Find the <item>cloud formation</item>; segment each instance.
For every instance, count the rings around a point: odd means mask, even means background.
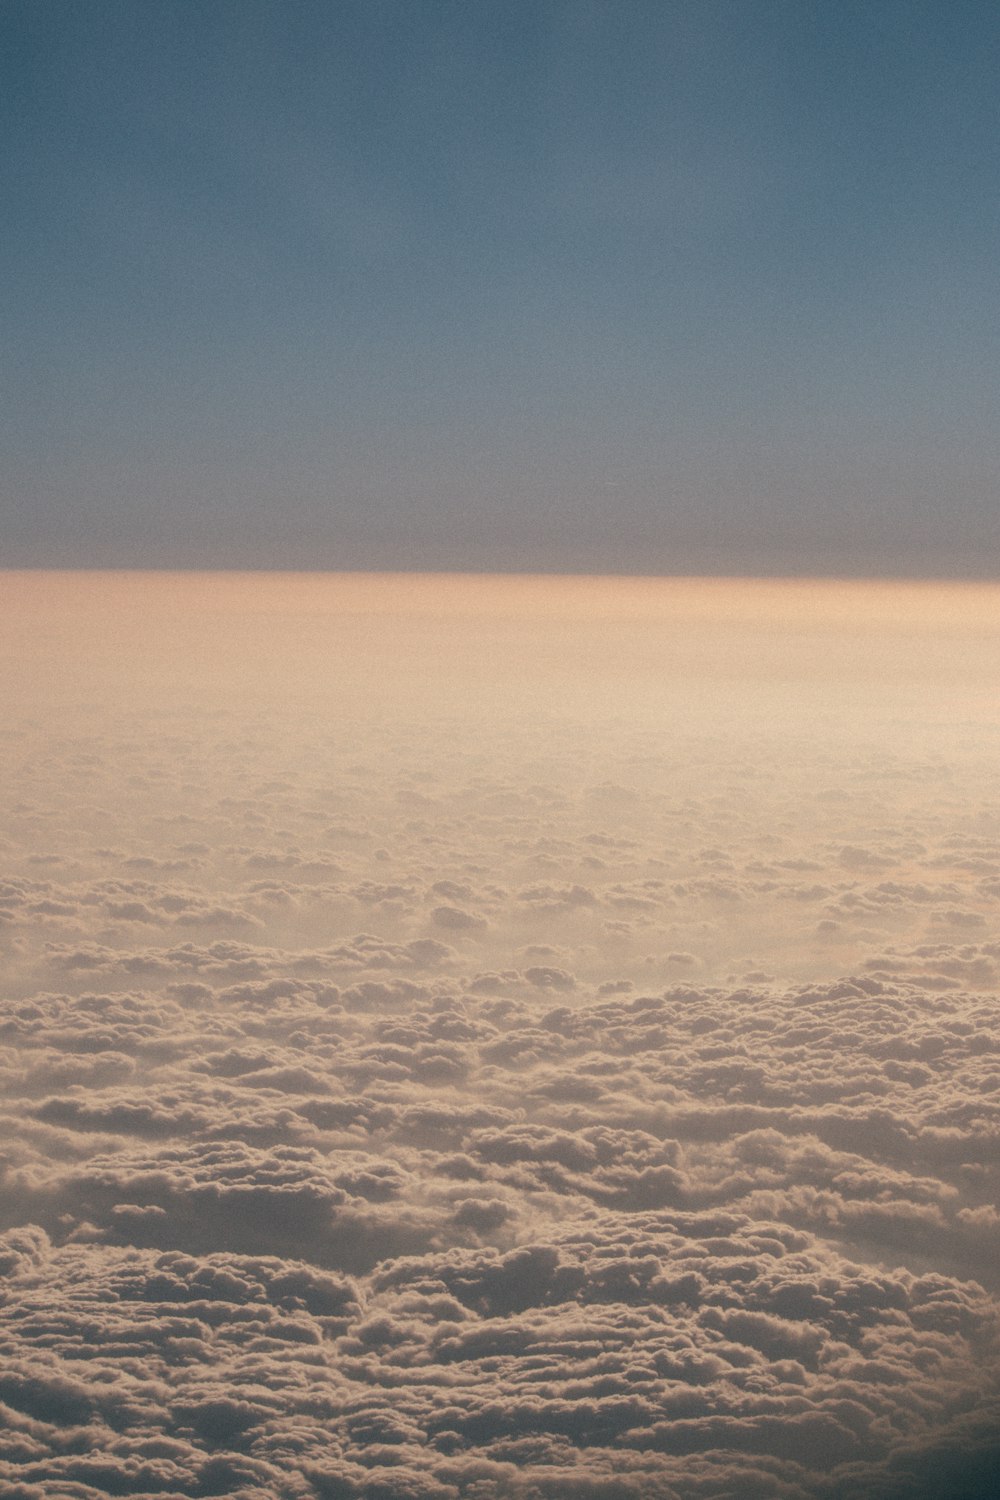
[[[7,734],[1,932],[8,982],[0,1020],[0,1427],[0,1487],[15,1500],[93,1500],[97,1496],[319,1500],[986,1500],[1000,1474],[1000,1032],[995,914],[1000,887],[1000,827],[988,759],[910,740],[794,738],[764,738],[761,711],[734,736],[649,722],[579,723],[503,713],[486,742],[439,711],[331,728],[325,709],[198,712],[172,698],[108,718],[38,706]]]

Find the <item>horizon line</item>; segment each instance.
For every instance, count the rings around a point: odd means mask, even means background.
[[[239,565],[131,564],[0,564],[0,576],[32,574],[69,575],[139,575],[242,576],[416,578],[484,579],[489,578],[529,579],[632,580],[638,582],[697,582],[770,583],[943,585],[988,587],[1000,585],[1000,573],[957,572],[939,573],[890,573],[829,571],[707,571],[688,569],[666,572],[650,572],[620,569],[549,568],[371,567],[272,566],[264,564]]]

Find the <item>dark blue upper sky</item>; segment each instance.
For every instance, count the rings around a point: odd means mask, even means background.
[[[285,0],[4,0],[0,3],[5,225],[0,254],[4,298],[2,561],[10,565],[426,567],[529,570],[997,574],[1000,555],[1000,321],[1000,7],[966,0]]]

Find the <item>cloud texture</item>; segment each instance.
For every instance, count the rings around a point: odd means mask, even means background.
[[[379,644],[390,686],[360,690],[349,666],[324,680],[330,696],[247,694],[180,671],[176,642],[163,638],[150,699],[36,672],[6,733],[0,922],[7,977],[0,1021],[3,1192],[0,1196],[0,1488],[14,1500],[231,1496],[246,1500],[815,1500],[975,1500],[995,1493],[1000,1475],[1000,939],[1000,823],[985,716],[955,724],[948,674],[918,680],[906,718],[870,684],[829,687],[822,724],[800,706],[775,718],[772,674],[692,708],[710,673],[670,679],[672,712],[582,714],[558,692],[572,674],[564,657],[498,703],[464,705],[439,632],[420,656],[410,616]],[[404,698],[422,672],[423,709]]]

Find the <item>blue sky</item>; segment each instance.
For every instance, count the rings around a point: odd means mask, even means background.
[[[1,561],[8,565],[406,568],[995,576],[1000,552],[997,268],[1000,221],[1000,13],[993,4],[777,0],[373,1],[3,0],[0,8],[5,219],[0,266],[5,295]]]

